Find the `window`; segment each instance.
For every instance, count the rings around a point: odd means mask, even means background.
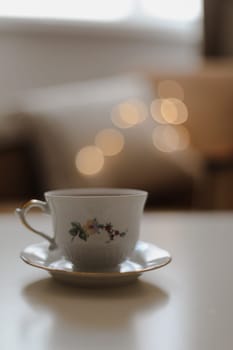
[[[167,21],[184,23],[187,22],[193,22],[197,20],[201,17],[202,13],[202,0],[141,0],[140,3],[145,15],[149,17],[153,17],[162,20]]]
[[[3,18],[57,19],[68,20],[112,22],[110,21],[145,21],[154,22],[154,20],[168,22],[171,24],[186,23],[190,23],[199,19],[202,14],[202,0],[58,0],[8,0],[1,3],[0,12],[0,16]]]

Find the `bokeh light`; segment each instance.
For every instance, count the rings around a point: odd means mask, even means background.
[[[180,125],[176,127],[176,129],[179,135],[179,150],[183,150],[187,149],[190,145],[191,141],[190,138],[190,134],[187,128],[182,125]]]
[[[179,143],[179,138],[175,129],[171,126],[159,126],[154,129],[152,136],[153,143],[155,147],[159,150],[163,152],[171,152],[176,151]]]
[[[161,113],[161,107],[163,100],[164,99],[157,99],[153,100],[150,107],[150,111],[153,119],[159,123],[161,124],[165,124],[167,123],[164,119]]]
[[[83,147],[77,154],[75,158],[75,162],[77,170],[81,173],[85,175],[92,175],[96,174],[101,171],[104,165],[104,156],[102,151],[98,147],[90,145],[90,146]]]
[[[163,152],[171,152],[183,150],[187,148],[189,148],[188,147],[190,143],[190,136],[188,130],[184,126],[180,126],[176,127],[168,125],[160,125],[162,126],[157,126],[153,131],[152,136],[152,140],[155,147],[159,150]]]
[[[173,98],[171,99],[165,99],[162,101],[161,108],[161,113],[164,119],[167,123],[176,124],[181,124],[188,120],[188,111],[186,105],[181,101],[177,99]]]
[[[95,143],[102,151],[105,157],[106,156],[112,156],[117,154],[122,151],[122,150],[124,146],[124,137],[120,131],[113,129],[104,129],[97,134],[95,138]]]
[[[152,118],[156,121],[161,124],[175,124],[173,125],[183,124],[188,118],[188,110],[185,104],[180,100],[174,98],[170,98],[168,99],[157,99],[153,101],[152,101],[150,109],[151,111]]]
[[[161,113],[164,120],[168,123],[175,124],[177,119],[178,119],[178,110],[175,103],[169,99],[164,99],[161,104]]]
[[[114,108],[113,107],[112,116],[112,121],[114,125],[118,127],[123,129],[132,127],[143,122],[147,117],[147,108],[144,102],[141,101],[136,99],[132,99],[121,103],[119,104]]]
[[[184,90],[180,84],[176,81],[172,80],[163,80],[165,81],[161,81],[158,85],[158,94],[160,98],[165,98],[163,99],[171,98],[175,98],[180,100],[184,100]]]

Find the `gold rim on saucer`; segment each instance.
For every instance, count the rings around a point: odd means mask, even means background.
[[[171,262],[171,257],[168,252],[150,243],[143,241],[138,241],[132,255],[115,269],[110,271],[81,271],[63,256],[60,255],[58,250],[49,250],[49,244],[45,242],[30,245],[23,250],[20,255],[21,259],[26,263],[32,266],[45,270],[51,274],[54,278],[65,282],[69,282],[82,285],[103,284],[113,284],[126,283],[137,279],[142,273],[163,267]]]

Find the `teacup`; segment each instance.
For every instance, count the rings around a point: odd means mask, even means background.
[[[24,225],[30,230],[46,239],[50,242],[50,249],[59,249],[62,255],[70,260],[75,265],[82,270],[101,270],[112,269],[129,257],[133,250],[139,237],[140,226],[140,222],[147,196],[147,192],[133,189],[90,188],[88,189],[69,189],[49,191],[44,194],[46,201],[41,201],[34,199],[24,204],[21,208],[17,208],[16,211]],[[28,222],[26,217],[27,213],[33,207],[38,207],[45,213],[51,214],[54,232],[54,238],[33,228]]]

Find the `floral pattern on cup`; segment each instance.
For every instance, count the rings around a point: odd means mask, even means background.
[[[71,240],[73,241],[77,236],[81,239],[85,241],[87,241],[90,236],[97,234],[107,233],[109,237],[109,240],[105,243],[109,243],[112,241],[117,237],[123,237],[125,236],[127,232],[119,232],[121,231],[115,229],[111,223],[101,224],[98,222],[96,218],[92,219],[89,219],[85,224],[81,225],[80,222],[71,222],[71,227],[68,233],[72,236]]]

